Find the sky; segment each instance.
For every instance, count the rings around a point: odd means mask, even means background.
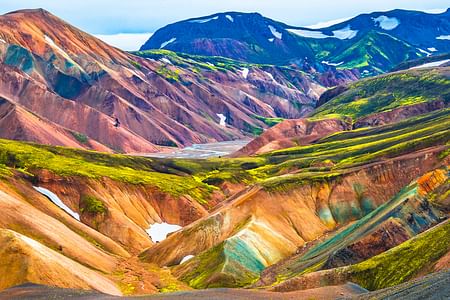
[[[141,45],[157,29],[174,22],[189,18],[203,16],[225,11],[258,12],[267,17],[295,26],[305,26],[333,20],[351,17],[362,13],[391,10],[397,8],[423,10],[432,10],[450,7],[449,0],[306,0],[227,0],[223,1],[209,0],[80,0],[76,1],[60,0],[0,0],[0,14],[15,10],[27,8],[43,8],[83,30],[95,35],[125,50],[136,50],[137,44]]]

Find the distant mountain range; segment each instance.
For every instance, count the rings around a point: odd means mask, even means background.
[[[232,12],[215,14],[210,16],[186,20],[169,25],[159,30],[142,46],[140,50],[163,49],[193,54],[222,56],[244,61],[265,64],[296,64],[301,66],[314,64],[316,68],[335,67],[339,69],[348,69],[357,68],[366,75],[386,72],[402,62],[435,54],[450,52],[450,10],[440,14],[432,14],[416,11],[394,10],[387,12],[376,12],[369,14],[363,14],[344,22],[326,28],[312,29],[287,25],[267,18],[257,13],[246,13]]]

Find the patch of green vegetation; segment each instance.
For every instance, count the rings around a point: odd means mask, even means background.
[[[425,232],[412,239],[407,241],[392,249],[358,264],[349,267],[348,272],[354,282],[370,290],[375,290],[395,286],[413,278],[422,270],[430,266],[450,250],[450,222],[448,222]]]
[[[331,100],[320,107],[314,112],[313,117],[325,117],[331,115],[343,115],[348,116],[355,120],[368,115],[375,113],[388,111],[396,108],[430,101],[442,100],[448,103],[450,100],[450,77],[437,68],[433,70],[411,70],[406,72],[389,74],[359,81],[350,85],[349,89]]]
[[[132,60],[128,61],[136,68],[140,70],[142,70],[142,66],[139,62]]]
[[[86,145],[87,143],[88,145],[89,139],[85,134],[84,134],[73,131],[71,131],[71,133],[76,140],[82,144]]]
[[[270,127],[272,127],[280,123],[285,120],[282,118],[269,118],[257,115],[253,115],[254,118],[261,121]]]
[[[156,71],[156,73],[163,77],[167,80],[173,83],[181,81],[180,80],[180,72],[177,68],[175,71],[166,66],[160,66]]]
[[[249,133],[253,135],[254,136],[258,136],[262,134],[264,130],[262,129],[264,128],[256,127],[248,123],[244,122],[244,131]]]
[[[10,169],[10,168],[3,164],[0,164],[0,178],[4,178],[12,175],[12,173]]]
[[[170,166],[165,165],[164,160],[153,160],[148,158],[119,155],[113,155],[67,148],[36,145],[36,144],[5,140],[0,140],[0,163],[14,169],[23,169],[33,173],[33,170],[40,170],[45,169],[61,176],[77,176],[95,179],[107,177],[117,181],[133,184],[142,184],[156,187],[162,191],[174,196],[188,195],[201,203],[206,203],[214,188],[209,186],[181,171]]]
[[[103,201],[93,196],[89,195],[83,195],[81,198],[80,208],[81,212],[87,212],[93,214],[103,214],[107,212],[107,208]]]
[[[225,262],[224,249],[224,243],[222,243],[204,252],[193,259],[187,262],[184,267],[188,267],[191,271],[183,275],[180,279],[188,284],[192,287],[198,289],[210,288],[219,287],[225,287],[230,285],[228,278],[224,278],[223,277],[224,281],[218,280],[213,284],[210,285],[209,280],[214,274],[219,274],[222,270]]]

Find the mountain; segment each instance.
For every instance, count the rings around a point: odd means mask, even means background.
[[[201,159],[161,159],[105,153],[0,139],[0,244],[0,259],[8,264],[0,270],[0,290],[29,282],[67,289],[95,290],[112,295],[137,295],[220,287],[257,287],[261,296],[285,296],[281,292],[299,296],[365,293],[365,289],[381,289],[448,268],[449,204],[449,108],[441,108],[393,119],[385,124],[355,129],[343,117],[331,118],[329,114],[309,120],[283,121],[261,136],[268,139],[285,134],[294,141],[287,148],[249,157]],[[342,94],[366,90],[373,81],[381,80],[374,90],[380,93],[391,88],[391,82],[383,76],[346,86]],[[421,80],[430,79],[430,71],[443,77],[447,68],[392,74],[407,78],[411,72]],[[283,123],[294,126],[301,134],[297,142]],[[426,86],[430,92],[444,80],[440,78]],[[193,295],[214,295],[214,291],[197,291]],[[245,291],[230,289],[226,294],[237,295]],[[56,290],[37,289],[49,295]],[[340,94],[331,90],[339,100]]]
[[[224,57],[178,53],[162,49],[126,53],[107,45],[42,10],[26,10],[0,16],[0,124],[0,156],[0,298],[46,298],[108,299],[114,296],[155,299],[200,298],[278,299],[359,297],[437,298],[446,297],[450,254],[450,110],[449,105],[450,67],[426,65],[439,56],[408,63],[403,70],[357,80],[361,73],[357,70],[321,69],[312,63],[285,66],[243,62]],[[197,142],[238,138],[259,135],[234,155],[210,158],[153,157],[115,153],[159,151],[165,145],[177,146]],[[336,29],[333,34],[342,38],[344,33]],[[215,143],[217,152],[225,144]],[[399,24],[391,20],[388,28]]]
[[[259,133],[268,127],[260,118],[298,118],[312,111],[318,98],[325,88],[357,79],[358,72],[338,71],[305,73],[294,67],[262,66],[228,60],[187,57],[182,58],[171,52],[157,53],[157,58],[148,53],[140,57],[114,48],[68,24],[44,10],[23,10],[0,16],[0,95],[4,104],[3,123],[8,123],[8,129],[1,132],[1,137],[33,141],[41,143],[113,152],[155,152],[166,146],[182,146],[200,143],[239,139]]]
[[[347,21],[326,28],[312,29],[287,25],[270,19],[256,13],[241,13],[235,12],[221,13],[199,18],[190,19],[172,24],[160,29],[142,46],[140,50],[163,49],[193,54],[208,55],[217,55],[250,62],[288,65],[296,64],[302,67],[313,65],[318,69],[334,68],[345,69],[357,68],[367,75],[385,72],[402,62],[437,53],[444,53],[450,51],[450,47],[447,41],[450,34],[450,9],[441,14],[430,14],[416,11],[394,10],[360,15]]]

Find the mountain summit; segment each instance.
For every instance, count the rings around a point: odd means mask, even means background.
[[[366,73],[379,73],[388,71],[401,62],[437,53],[444,53],[450,51],[450,10],[440,14],[431,14],[423,12],[402,10],[394,10],[387,12],[376,12],[369,14],[363,14],[344,22],[329,27],[318,29],[291,26],[270,19],[256,13],[241,13],[233,12],[216,14],[209,16],[182,21],[167,26],[159,30],[142,46],[140,50],[157,49],[164,49],[192,54],[225,56],[230,58],[257,63],[284,64],[301,64],[306,61],[314,62],[318,65],[329,65],[341,68],[357,68]]]

